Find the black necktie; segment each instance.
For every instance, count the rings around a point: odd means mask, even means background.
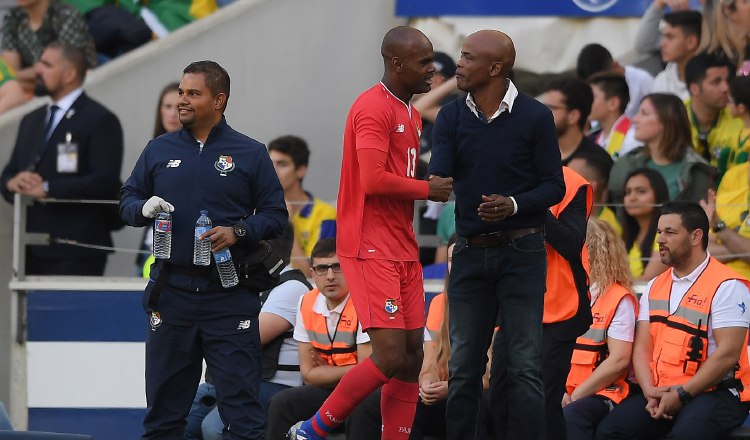
[[[42,156],[45,150],[47,142],[51,134],[52,129],[54,121],[55,115],[60,108],[59,106],[55,105],[51,105],[49,108],[49,117],[46,124],[44,134],[44,138],[42,139],[38,148],[38,153],[36,158],[35,163],[38,163]]]
[[[51,105],[49,109],[49,117],[46,124],[45,131],[45,144],[50,137],[53,126],[55,116],[60,107],[56,105]]]

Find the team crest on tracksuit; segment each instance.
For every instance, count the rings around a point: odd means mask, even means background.
[[[235,169],[235,164],[232,157],[228,155],[221,155],[215,163],[215,168],[220,172],[222,176],[226,176],[227,173]]]
[[[162,320],[160,316],[159,312],[153,312],[153,310],[150,314],[150,319],[149,319],[152,330],[156,329],[158,327],[162,324]]]
[[[397,302],[395,299],[386,299],[384,308],[387,313],[393,314],[395,313],[399,310]]]

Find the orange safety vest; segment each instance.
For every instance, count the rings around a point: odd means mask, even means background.
[[[578,309],[578,294],[569,262],[564,258],[548,244],[545,244],[547,253],[546,293],[544,299],[544,313],[543,320],[545,324],[564,321],[574,316]],[[591,186],[584,178],[568,167],[562,166],[566,190],[565,195],[562,201],[549,209],[557,219],[560,214],[570,203],[581,187],[587,187],[586,204],[586,215],[588,220],[593,204],[593,191]],[[587,246],[584,244],[581,257],[584,268],[588,275],[589,269]]]
[[[322,315],[313,311],[313,306],[320,291],[316,288],[304,295],[302,301],[300,310],[304,327],[307,332],[311,345],[317,350],[322,358],[331,366],[341,366],[358,364],[356,337],[357,339],[358,321],[352,300],[348,299],[341,315],[333,338],[329,335],[326,318]]]
[[[609,327],[614,317],[620,302],[625,299],[632,301],[635,307],[637,316],[637,302],[633,294],[619,284],[613,284],[606,292],[598,298],[592,307],[593,323],[585,334],[577,338],[575,349],[572,356],[571,367],[566,384],[567,394],[572,394],[575,389],[586,381],[597,367],[609,356],[607,341]],[[611,399],[616,405],[629,394],[629,386],[625,379],[628,375],[627,368],[612,384],[600,390],[595,394]]]
[[[708,332],[707,327],[714,295],[723,281],[735,279],[741,281],[750,288],[750,282],[711,256],[708,265],[685,294],[675,312],[670,314],[669,309],[673,269],[664,272],[655,279],[649,293],[649,325],[653,346],[653,351],[650,366],[655,386],[671,386],[684,384],[694,375],[708,356]],[[734,367],[734,379],[738,380],[735,387],[740,394],[741,401],[750,401],[750,366],[748,359],[746,334],[738,365]]]
[[[447,296],[445,292],[441,292],[432,299],[430,303],[426,320],[426,328],[433,342],[435,342],[439,335],[442,324],[445,305],[447,300]]]

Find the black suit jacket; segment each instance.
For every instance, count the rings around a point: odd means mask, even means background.
[[[29,170],[39,173],[49,184],[49,197],[61,199],[118,199],[123,151],[123,132],[118,118],[106,108],[83,93],[65,114],[51,135],[40,155],[40,147],[43,143],[47,114],[47,106],[34,110],[22,119],[11,158],[0,176],[0,192],[8,202],[13,203],[13,195],[6,187],[7,182],[19,172]],[[106,221],[104,205],[67,204],[36,204],[28,209],[27,232],[47,232],[54,238],[65,238],[91,244],[112,246],[111,233]],[[30,246],[27,251],[44,258],[86,258],[103,255],[101,251],[66,245]],[[78,168],[76,173],[62,173],[57,170],[58,144],[64,143],[68,132],[78,147]]]

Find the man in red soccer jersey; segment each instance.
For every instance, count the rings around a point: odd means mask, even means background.
[[[413,95],[429,91],[434,71],[432,45],[425,35],[413,28],[397,27],[385,34],[381,48],[385,69],[381,82],[359,96],[350,110],[345,127],[343,157],[338,202],[337,251],[362,328],[367,331],[371,339],[372,355],[349,371],[312,419],[299,423],[290,429],[289,437],[296,440],[315,440],[324,438],[349,415],[353,408],[373,391],[382,386],[381,407],[383,422],[382,439],[407,439],[411,430],[418,397],[418,377],[422,360],[422,334],[424,323],[424,296],[421,267],[418,261],[418,247],[413,230],[413,201],[425,199],[447,201],[452,189],[452,178],[431,177],[428,181],[415,180],[422,123],[419,113],[409,103]]]

